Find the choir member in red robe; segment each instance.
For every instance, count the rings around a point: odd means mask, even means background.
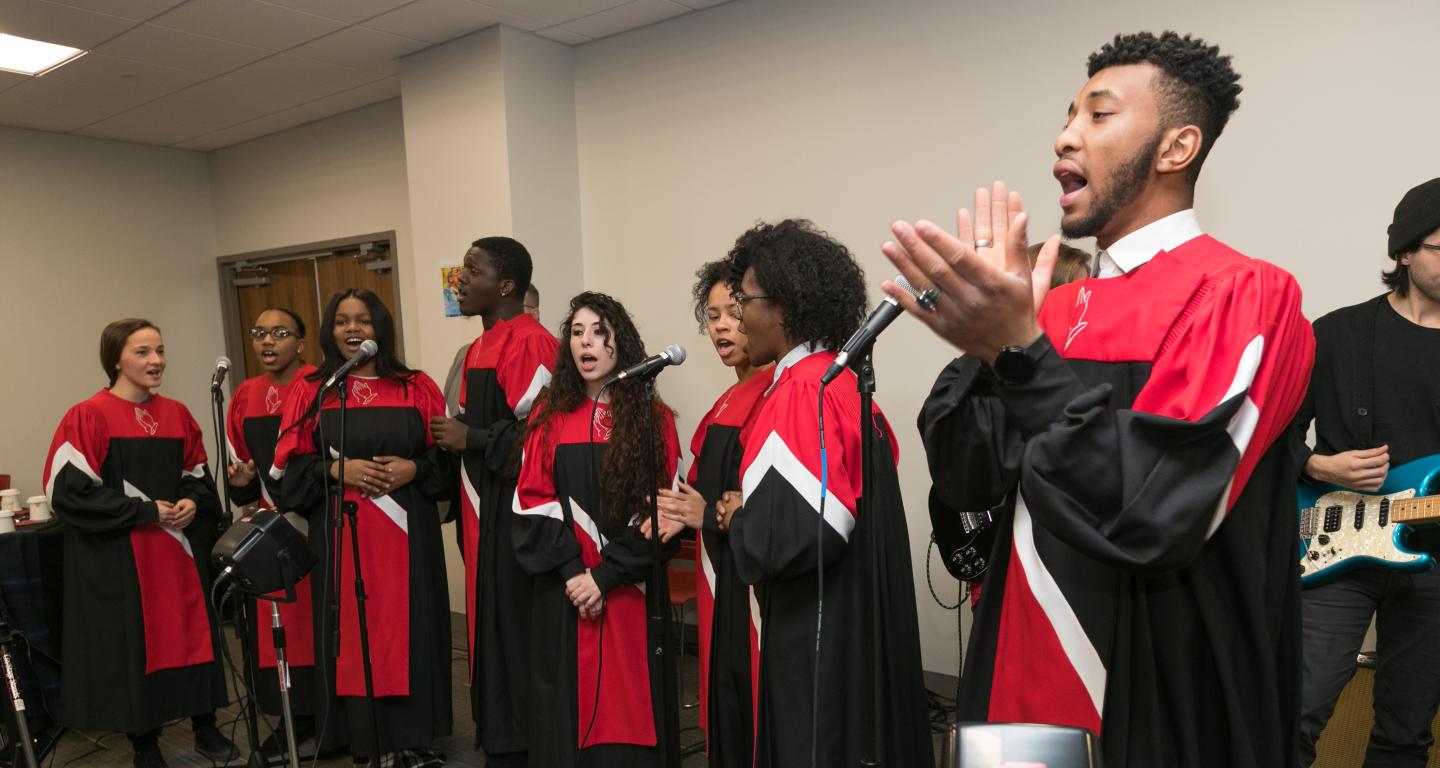
[[[317,409],[316,400],[322,384],[369,339],[378,344],[378,355],[353,369],[341,383],[348,389],[343,499],[357,505],[361,571],[367,592],[366,612],[379,733],[372,734],[367,705],[358,611],[354,597],[355,560],[348,520],[338,542],[338,577],[326,592],[338,603],[339,646],[334,668],[324,673],[341,699],[352,754],[369,758],[375,742],[386,764],[413,766],[443,763],[444,757],[430,750],[434,739],[451,733],[450,616],[437,499],[448,497],[454,470],[451,455],[433,444],[428,424],[444,412],[443,396],[428,375],[407,368],[396,354],[394,324],[386,305],[366,289],[346,289],[328,301],[319,338],[324,355],[319,371],[300,379],[288,397],[271,475],[282,480],[281,502],[286,508],[310,510],[312,536],[333,533],[327,525],[325,502],[337,492],[340,424],[338,392],[326,391]],[[316,633],[317,658],[325,658],[337,613],[324,611]]]
[[[729,266],[722,260],[703,265],[693,290],[695,317],[724,365],[734,370],[737,382],[727,387],[701,421],[691,441],[693,460],[687,480],[676,490],[659,490],[660,514],[698,531],[697,621],[698,625],[700,726],[706,731],[709,764],[717,768],[744,768],[752,762],[754,721],[753,690],[759,667],[758,605],[749,586],[740,579],[730,551],[722,494],[740,492],[741,432],[772,382],[773,368],[751,364],[745,334],[739,330],[739,311],[728,282]]]
[[[84,731],[118,731],[130,734],[137,768],[162,768],[166,764],[157,744],[160,730],[168,720],[190,716],[199,753],[220,762],[239,757],[239,750],[217,730],[213,711],[227,702],[216,618],[208,603],[211,585],[208,561],[220,512],[198,425],[184,405],[156,394],[167,364],[160,329],[144,319],[126,319],[109,324],[101,335],[100,358],[110,386],[68,410],[58,427],[44,469],[45,490],[65,528],[64,624],[59,722]]]
[[[525,431],[523,459],[514,502],[513,534],[519,563],[534,577],[531,623],[530,765],[536,768],[641,768],[663,764],[656,744],[673,744],[677,734],[662,732],[661,662],[649,652],[655,640],[647,619],[646,594],[655,592],[652,542],[641,535],[640,522],[650,511],[649,497],[662,485],[674,488],[679,474],[679,445],[672,412],[657,398],[649,418],[654,432],[648,435],[641,381],[630,380],[600,390],[612,373],[644,360],[646,350],[625,308],[606,294],[583,293],[575,297],[563,326],[567,342],[556,357],[552,385],[541,395]],[[678,547],[672,536],[683,526],[663,522],[663,557],[670,558]]]
[[[305,324],[294,311],[284,308],[272,308],[261,313],[248,333],[255,354],[265,372],[241,383],[234,392],[227,420],[230,461],[227,472],[231,501],[237,505],[257,504],[262,509],[278,510],[279,484],[267,472],[273,461],[285,404],[293,383],[316,370],[302,359],[306,333]],[[312,597],[313,579],[308,575],[295,586],[295,601],[278,603],[286,635],[287,664],[290,671],[291,703],[299,742],[313,734],[315,704],[313,606]],[[274,716],[281,713],[275,644],[271,627],[271,602],[260,599],[252,604],[254,654],[249,660],[261,709]],[[278,752],[284,748],[284,729],[277,729],[265,745],[267,751]]]
[[[1239,77],[1216,46],[1170,32],[1119,36],[1096,52],[1055,147],[1065,236],[1097,238],[1096,276],[1047,291],[1058,238],[1044,246],[1032,276],[1025,254],[1026,215],[1002,183],[977,191],[975,219],[963,210],[955,236],[928,222],[896,222],[885,253],[915,285],[939,292],[928,310],[891,284],[885,290],[965,355],[942,375],[920,421],[932,468],[957,478],[946,490],[962,510],[1006,505],[974,623],[959,702],[961,719],[1044,723],[1083,727],[1099,733],[1105,764],[1111,768],[1225,766],[1248,768],[1295,765],[1300,684],[1297,480],[1301,461],[1286,433],[1304,397],[1315,348],[1297,284],[1289,274],[1205,235],[1192,204],[1200,167],[1238,101]]]
[[[458,523],[465,574],[471,711],[476,724],[476,745],[484,750],[487,766],[524,766],[526,762],[530,652],[529,624],[532,577],[518,564],[512,539],[513,500],[519,465],[518,436],[540,391],[549,384],[558,349],[557,339],[525,310],[524,302],[533,267],[530,255],[522,244],[508,237],[489,237],[476,240],[466,254],[456,290],[461,313],[482,318],[483,333],[470,347],[464,363],[459,419],[437,417],[429,424],[437,444],[461,456]]]
[[[922,669],[910,553],[897,472],[898,450],[892,429],[877,406],[873,424],[862,424],[856,376],[847,370],[822,390],[819,380],[840,347],[865,318],[866,297],[862,271],[846,248],[804,220],[758,225],[738,238],[727,258],[752,364],[776,363],[772,384],[742,436],[740,509],[730,512],[730,546],[740,578],[756,587],[761,631],[755,766],[767,767],[858,765],[865,754],[869,701],[879,710],[880,763],[889,766],[927,766],[933,761]],[[868,499],[863,499],[862,440],[871,429],[876,449]],[[816,654],[817,591],[824,586],[819,658]],[[881,667],[881,690],[871,690],[875,664]],[[824,409],[824,453],[822,458],[818,409]],[[878,627],[879,647],[871,655],[867,642]]]

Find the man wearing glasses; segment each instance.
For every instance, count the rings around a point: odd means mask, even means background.
[[[1309,393],[1296,421],[1297,443],[1307,477],[1369,494],[1379,491],[1391,468],[1440,453],[1440,177],[1407,191],[1396,208],[1388,233],[1388,253],[1396,265],[1381,278],[1389,293],[1330,313],[1314,323],[1318,351]],[[1374,687],[1375,722],[1365,760],[1365,766],[1425,766],[1432,739],[1431,727],[1440,697],[1440,572],[1407,573],[1370,565],[1348,571],[1332,581],[1303,591],[1303,677],[1299,765],[1308,766],[1316,756],[1315,743],[1352,671],[1373,614],[1377,618],[1378,663]],[[1440,538],[1435,531],[1417,531],[1408,541],[1409,548],[1435,550]],[[1317,432],[1313,452],[1304,440],[1312,419]]]

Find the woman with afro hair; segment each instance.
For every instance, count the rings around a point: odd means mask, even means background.
[[[773,384],[742,434],[741,499],[730,498],[729,543],[740,578],[756,587],[761,635],[755,743],[755,766],[858,765],[865,751],[868,701],[880,712],[879,763],[896,767],[933,764],[907,530],[897,474],[898,451],[890,425],[877,407],[872,425],[877,453],[869,483],[872,494],[861,509],[863,429],[856,377],[848,370],[822,390],[820,378],[850,334],[865,319],[866,297],[862,270],[845,247],[801,219],[757,226],[741,235],[726,258],[752,365],[775,363]],[[817,600],[822,584],[824,602],[818,656],[816,650]],[[875,627],[881,644],[872,658],[865,645]],[[873,664],[882,665],[881,690],[871,690]],[[823,467],[818,410],[824,413]],[[871,615],[872,590],[879,594],[878,615]],[[880,557],[867,557],[874,546]]]

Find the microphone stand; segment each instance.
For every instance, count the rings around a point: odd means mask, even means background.
[[[863,351],[854,367],[861,404],[862,454],[861,494],[857,504],[857,517],[869,530],[866,551],[861,554],[868,559],[870,575],[870,597],[865,616],[870,627],[866,644],[866,657],[871,669],[866,681],[864,703],[866,714],[861,766],[882,766],[885,747],[882,707],[880,701],[884,678],[880,654],[882,643],[881,609],[882,601],[880,572],[881,560],[880,534],[885,530],[884,524],[872,516],[879,514],[880,505],[874,503],[872,480],[876,467],[878,443],[874,422],[873,397],[876,387],[872,342]]]
[[[12,653],[12,640],[20,634],[10,626],[10,618],[3,602],[0,602],[0,673],[0,681],[4,684],[15,719],[19,754],[22,755],[28,768],[39,768],[34,749],[34,744],[28,725],[25,702],[22,695]]]
[[[260,766],[266,765],[258,735],[259,726],[255,693],[255,679],[254,668],[258,667],[258,654],[255,644],[258,633],[258,623],[252,624],[251,601],[242,598],[236,601],[236,632],[240,639],[246,689],[250,694],[249,704],[243,707],[246,714],[247,736],[250,757],[249,762],[253,767],[258,756]],[[228,466],[231,459],[225,414],[225,399],[224,388],[220,382],[212,382],[211,388],[213,420],[219,471],[216,480],[220,488],[222,510],[216,521],[216,537],[223,536],[233,515],[228,477]],[[256,482],[263,482],[257,475]]]
[[[659,664],[662,691],[661,696],[663,723],[656,723],[657,749],[665,768],[680,768],[680,753],[678,739],[678,713],[677,670],[669,660],[673,631],[668,603],[669,599],[668,575],[661,545],[658,510],[658,494],[651,490],[649,517],[651,526],[652,562],[651,588],[647,592],[650,613],[649,617],[652,663]],[[645,417],[650,473],[651,478],[659,477],[659,469],[656,465],[655,427],[653,409],[655,394],[655,376],[645,377],[643,385]]]
[[[295,729],[290,697],[291,680],[286,647],[286,637],[283,623],[278,606],[280,602],[294,602],[296,598],[295,581],[292,563],[287,553],[282,552],[279,557],[279,565],[282,575],[282,580],[286,585],[284,598],[265,598],[271,604],[271,623],[273,642],[276,654],[276,664],[281,702],[282,719],[288,746],[289,768],[299,768],[298,746],[295,736]],[[261,757],[261,764],[268,766],[268,757]]]
[[[361,659],[364,679],[366,704],[370,726],[373,764],[379,765],[380,759],[378,719],[375,700],[366,604],[366,594],[361,563],[358,518],[358,502],[345,500],[346,429],[348,405],[348,374],[339,378],[336,387],[339,404],[338,477],[337,509],[332,521],[336,534],[333,549],[336,555],[336,568],[343,573],[343,565],[340,561],[344,535],[339,532],[348,517],[355,580],[354,584],[361,646]],[[337,619],[335,623],[335,657],[339,656],[338,600],[334,606]],[[339,580],[335,582],[338,597]]]

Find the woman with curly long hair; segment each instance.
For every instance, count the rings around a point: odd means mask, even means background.
[[[752,364],[776,363],[773,385],[742,435],[741,506],[730,503],[729,543],[740,578],[757,587],[762,635],[755,743],[756,767],[860,764],[867,727],[865,702],[874,701],[882,719],[880,763],[895,766],[931,765],[932,759],[908,538],[897,473],[898,451],[890,426],[877,406],[872,425],[862,425],[856,377],[848,370],[822,390],[819,380],[853,330],[864,321],[866,304],[863,272],[845,247],[801,219],[756,226],[739,237],[727,257]],[[875,430],[877,454],[871,462],[870,497],[860,515],[864,427]],[[817,592],[824,585],[819,655],[816,659]],[[877,626],[882,640],[872,659],[865,643]],[[882,665],[882,688],[872,692],[872,664]],[[824,466],[818,410],[824,408]],[[878,615],[871,615],[872,590],[879,592]],[[868,555],[873,545],[880,552],[875,564]]]
[[[629,314],[619,302],[605,294],[586,292],[572,298],[550,387],[540,396],[527,425],[512,528],[520,566],[534,575],[531,618],[532,660],[530,766],[540,768],[660,766],[657,743],[674,743],[676,733],[662,734],[661,663],[650,655],[645,594],[659,594],[649,579],[653,564],[652,543],[639,533],[657,487],[675,488],[679,467],[679,445],[672,412],[657,398],[647,418],[641,382],[630,380],[603,387],[610,375],[645,359],[644,346]],[[679,547],[673,538],[662,549],[667,560]],[[681,526],[666,522],[662,531],[669,539]]]
[[[340,703],[338,716],[321,714],[321,730],[333,735],[348,729],[352,754],[367,759],[378,746],[381,768],[405,768],[443,764],[444,756],[431,750],[435,738],[450,734],[452,709],[449,601],[437,500],[449,497],[456,476],[453,456],[433,443],[429,420],[445,413],[444,397],[429,375],[407,368],[397,353],[393,317],[379,297],[364,288],[340,290],[328,302],[318,337],[324,357],[317,371],[299,380],[288,398],[271,474],[281,481],[280,508],[308,511],[313,541],[328,541],[332,534],[324,503],[339,491],[340,449],[345,452],[343,502],[355,505],[360,554],[359,570],[365,581],[367,621],[378,733],[372,733],[367,704],[359,616],[354,595],[356,561],[348,524],[338,540],[338,578],[328,578],[329,557],[316,569],[338,603],[340,646],[334,668],[323,674]],[[379,353],[354,369],[316,405],[322,385],[368,341],[376,343]],[[335,625],[334,613],[322,613],[315,641],[323,650]],[[344,447],[337,444],[340,433],[338,387],[345,387],[348,404]]]
[[[694,459],[687,481],[676,490],[659,490],[659,514],[698,531],[697,610],[699,656],[700,726],[705,730],[709,763],[714,768],[749,768],[753,751],[754,681],[758,671],[758,626],[752,620],[752,589],[739,578],[730,550],[722,495],[740,492],[739,472],[743,446],[739,436],[772,382],[773,366],[753,365],[748,353],[746,335],[740,330],[739,311],[732,295],[728,263],[722,260],[702,265],[692,292],[694,313],[702,333],[707,334],[721,362],[733,370],[736,380],[727,387],[698,425],[690,444]]]

